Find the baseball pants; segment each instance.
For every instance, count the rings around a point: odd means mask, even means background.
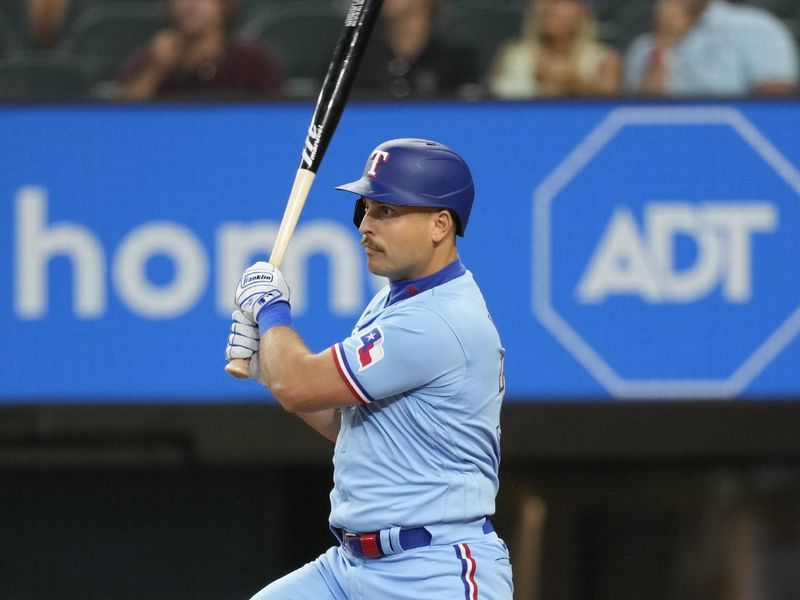
[[[253,600],[512,600],[513,590],[511,566],[506,545],[493,531],[480,538],[461,543],[434,545],[417,548],[381,558],[357,558],[341,546],[334,546],[314,561],[272,583],[255,595]]]

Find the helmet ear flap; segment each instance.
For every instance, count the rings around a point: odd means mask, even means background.
[[[366,213],[366,203],[363,197],[360,197],[356,200],[354,209],[353,222],[356,228],[360,228],[361,224]]]

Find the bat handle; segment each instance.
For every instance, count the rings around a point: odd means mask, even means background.
[[[249,376],[249,359],[232,359],[225,367],[226,373],[233,377],[240,379],[247,379]]]
[[[269,262],[279,268],[294,230],[316,174],[312,171],[301,167],[296,174],[287,204],[271,254]],[[233,359],[225,367],[225,372],[236,378],[245,379],[249,378],[249,359]]]

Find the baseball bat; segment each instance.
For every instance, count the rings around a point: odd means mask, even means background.
[[[277,267],[281,264],[318,169],[338,124],[345,105],[362,56],[381,7],[383,0],[352,0],[344,24],[344,28],[336,45],[321,88],[302,151],[300,165],[297,171],[271,254],[269,262]],[[233,359],[225,367],[226,372],[233,377],[247,378],[249,374],[249,361],[245,359]]]

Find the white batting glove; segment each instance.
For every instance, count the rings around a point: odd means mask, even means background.
[[[240,310],[237,310],[232,313],[232,319],[231,332],[228,337],[228,341],[225,352],[226,359],[229,361],[233,359],[250,359],[259,349],[260,334],[257,326],[251,318]]]
[[[237,309],[232,314],[232,324],[225,351],[225,356],[228,361],[235,359],[242,359],[249,360],[249,377],[261,381],[261,376],[258,351],[259,350],[260,334],[257,326],[250,316]]]
[[[236,290],[235,301],[242,312],[256,322],[260,312],[271,305],[281,301],[289,303],[291,291],[282,274],[277,268],[267,262],[259,261],[245,270]]]

